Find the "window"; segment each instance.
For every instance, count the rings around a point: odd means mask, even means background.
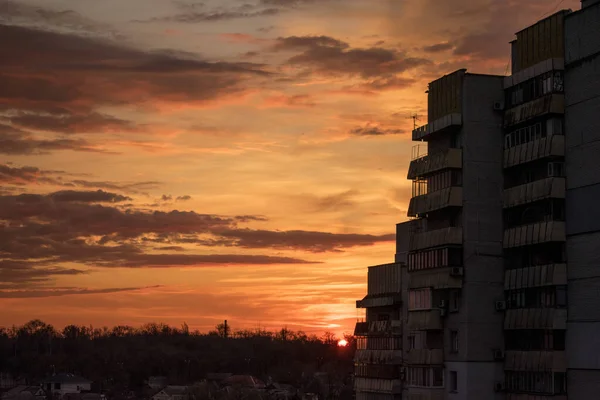
[[[456,247],[449,247],[451,248],[446,248],[422,251],[409,253],[408,258],[408,269],[410,272],[419,270],[457,266],[462,266],[462,248]]]
[[[531,351],[545,351],[549,350],[560,351],[565,351],[565,330],[525,330],[505,331],[505,346],[506,350]]]
[[[564,175],[564,163],[562,162],[552,162],[548,163],[548,176],[551,177],[563,177]]]
[[[60,390],[61,388],[61,384],[59,383],[54,383],[54,389],[56,390]]]
[[[425,288],[423,289],[409,290],[409,310],[426,310],[431,309],[431,288]]]
[[[457,371],[450,371],[450,392],[457,392],[458,390],[458,380]]]
[[[528,288],[507,291],[507,308],[511,309],[530,308],[563,308],[567,306],[566,290],[566,286],[562,285],[560,286],[555,286]]]
[[[449,311],[452,312],[458,312],[460,304],[460,292],[457,290],[451,290],[450,292]]]
[[[443,377],[444,371],[442,367],[408,367],[408,377],[407,381],[409,386],[420,387],[443,387],[444,383]]]
[[[450,351],[453,353],[458,353],[459,349],[459,340],[458,331],[454,330],[453,330],[451,331],[450,332],[450,343],[451,347]]]
[[[515,392],[550,395],[566,393],[566,382],[565,373],[555,372],[512,371],[505,371],[505,378],[506,390],[509,392]]]
[[[408,338],[408,342],[409,350],[413,350],[416,349],[416,339],[415,335],[409,335]]]

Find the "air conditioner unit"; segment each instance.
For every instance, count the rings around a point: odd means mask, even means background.
[[[497,381],[494,385],[494,390],[497,392],[501,392],[505,390],[505,387],[504,382]]]
[[[464,268],[462,267],[452,267],[450,273],[451,276],[463,276],[464,274]]]
[[[506,301],[496,301],[495,303],[495,307],[496,311],[502,311],[506,310]]]
[[[493,351],[493,354],[494,360],[504,360],[504,351],[497,349]]]
[[[446,302],[445,300],[441,300],[439,304],[439,308],[441,309],[445,309],[446,307]]]
[[[494,102],[493,105],[493,109],[497,111],[501,111],[504,110],[504,104],[501,102]]]

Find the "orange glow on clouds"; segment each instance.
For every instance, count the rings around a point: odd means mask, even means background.
[[[319,334],[352,332],[358,314],[354,302],[365,295],[367,266],[391,262],[394,255],[394,225],[405,219],[411,189],[405,178],[411,151],[412,113],[426,121],[426,82],[464,66],[473,72],[505,74],[512,34],[552,8],[545,2],[458,0],[442,4],[436,0],[405,1],[333,0],[274,5],[278,12],[264,13],[261,4],[243,6],[229,0],[193,5],[186,1],[128,0],[126,8],[108,1],[93,4],[72,0],[18,0],[18,7],[8,7],[10,25],[0,25],[4,53],[15,54],[0,65],[0,96],[0,142],[9,144],[0,148],[0,278],[0,327],[39,318],[60,327],[71,323],[100,326],[160,322],[207,331],[227,318],[233,328],[292,329]],[[566,0],[560,7],[578,8],[579,0]]]

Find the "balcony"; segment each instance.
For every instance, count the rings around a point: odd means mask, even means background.
[[[454,186],[411,198],[409,206],[408,216],[412,217],[449,207],[462,207],[463,198],[462,197],[462,187]]]
[[[462,244],[462,228],[458,227],[450,227],[446,228],[434,230],[414,234],[410,236],[409,251],[414,251],[434,247],[449,245],[458,245]]]
[[[414,387],[409,387],[408,390],[407,400],[446,400],[446,389],[442,388],[436,388]]]
[[[360,322],[356,323],[354,335],[357,336],[365,336],[372,335],[376,336],[387,335],[402,334],[402,320],[389,320],[387,321],[382,321]]]
[[[518,269],[507,270],[505,273],[505,290],[509,290],[525,288],[560,285],[567,285],[567,269],[566,264],[550,264],[548,265],[541,265]]]
[[[566,359],[566,353],[563,351],[505,351],[505,369],[513,371],[542,371],[565,372],[567,368]]]
[[[441,170],[453,168],[458,169],[462,168],[462,149],[449,148],[449,149],[420,157],[412,160],[409,166],[408,175],[408,180],[413,180]]]
[[[418,270],[410,273],[409,289],[415,289],[427,287],[434,289],[459,289],[463,287],[463,280],[461,275],[452,275],[453,267],[448,267],[446,268]]]
[[[402,384],[401,380],[397,379],[390,380],[388,379],[378,379],[370,378],[356,377],[354,381],[354,385],[355,391],[360,392],[374,392],[381,393],[400,394],[402,391]]]
[[[402,304],[402,296],[398,293],[399,294],[377,295],[366,295],[363,299],[356,302],[356,308],[363,308],[382,307],[398,305]]]
[[[408,330],[441,330],[442,328],[441,309],[430,309],[432,310],[420,311],[412,311],[408,313]]]
[[[427,140],[432,134],[437,133],[442,133],[446,132],[451,131],[462,126],[462,115],[459,113],[452,113],[454,114],[449,114],[437,119],[430,123],[422,126],[412,131],[412,141],[418,141]]]
[[[538,400],[568,400],[567,395],[542,395],[538,394],[534,395],[523,393],[506,393],[505,400],[533,400],[531,399]]]
[[[564,114],[565,107],[564,94],[550,94],[545,96],[510,109],[505,112],[504,119],[504,127],[506,128],[549,113],[556,114]],[[413,133],[413,140],[416,140]]]
[[[565,154],[565,139],[564,135],[553,135],[548,137],[538,139],[516,146],[504,150],[504,168],[510,167],[548,157],[563,157]]]
[[[504,248],[510,248],[551,242],[562,242],[566,241],[565,222],[559,221],[548,221],[525,225],[505,230],[504,233]]]
[[[549,198],[553,198],[564,199],[566,192],[566,185],[565,178],[555,177],[548,178],[536,181],[504,190],[503,199],[505,208],[513,207]]]
[[[527,308],[525,309],[517,309],[507,310],[505,314],[504,325],[504,330],[529,329],[566,330],[567,314],[567,309],[545,308]]]
[[[398,365],[402,364],[403,358],[403,353],[401,349],[391,350],[358,349],[355,353],[354,360],[356,363],[371,364],[391,364]]]
[[[412,349],[408,352],[407,359],[407,363],[413,365],[438,365],[443,364],[444,360],[444,354],[443,349]]]

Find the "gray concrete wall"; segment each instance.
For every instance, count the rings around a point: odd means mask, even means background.
[[[567,191],[566,206],[567,210],[568,314],[566,345],[569,400],[581,400],[595,398],[600,390],[600,208],[598,204],[600,197],[600,25],[600,2],[566,17],[565,38],[566,47],[565,96],[566,110],[565,114]]]
[[[503,314],[495,312],[495,301],[503,298],[504,270],[502,256],[503,224],[502,216],[503,148],[502,114],[493,110],[493,102],[503,101],[503,77],[476,75],[467,75],[464,82],[463,111],[463,219],[464,261],[465,272],[460,313],[450,317],[447,325],[449,329],[458,322],[460,346],[458,361],[464,362],[466,393],[461,399],[503,398],[494,391],[494,383],[502,378],[503,363],[493,361],[493,349],[503,349]]]

